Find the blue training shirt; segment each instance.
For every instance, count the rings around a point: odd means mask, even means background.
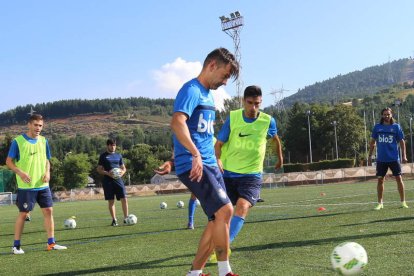
[[[199,151],[204,165],[213,166],[217,167],[217,163],[215,155],[213,141],[214,131],[213,124],[215,120],[215,106],[213,97],[209,90],[205,88],[198,80],[197,78],[194,78],[183,85],[183,86],[179,91],[175,100],[173,112],[182,112],[188,116],[186,123],[190,132],[191,138]],[[173,134],[175,167],[177,175],[181,174],[192,169],[192,155],[178,140]]]
[[[217,136],[217,140],[222,141],[220,142],[226,143],[229,139],[231,130],[230,127],[230,116],[228,116]],[[276,121],[272,116],[271,118],[267,134],[267,138],[269,139],[274,137],[277,133],[277,126]],[[229,177],[227,178],[237,177],[254,176],[260,178],[261,178],[262,173],[252,174],[241,174],[224,170],[223,177]],[[254,122],[257,118],[246,118],[243,111],[243,118],[246,123],[250,123]]]
[[[371,137],[376,140],[377,148],[377,161],[382,162],[387,162],[400,161],[399,153],[398,148],[398,143],[404,138],[404,134],[399,124],[395,123],[391,125],[378,124],[374,126]]]

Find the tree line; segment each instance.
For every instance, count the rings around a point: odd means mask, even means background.
[[[357,165],[362,165],[366,158],[366,146],[369,141],[372,128],[380,118],[380,112],[384,107],[391,106],[394,110],[394,117],[401,125],[406,135],[408,160],[412,160],[411,128],[410,129],[414,105],[413,89],[406,85],[394,85],[380,91],[374,95],[359,99],[353,99],[349,105],[341,104],[315,103],[311,104],[298,102],[288,109],[281,111],[271,106],[263,110],[276,118],[279,132],[283,146],[285,163],[306,163],[311,161],[332,160],[337,158],[354,158]],[[128,171],[126,181],[135,184],[149,183],[155,168],[171,157],[172,149],[172,139],[169,127],[153,127],[149,130],[134,125],[125,132],[111,132],[104,136],[94,136],[79,134],[72,137],[57,133],[52,133],[48,138],[52,152],[52,174],[51,187],[58,190],[85,187],[88,182],[88,177],[92,177],[99,185],[100,177],[96,172],[99,155],[106,150],[106,138],[116,138],[118,146],[117,150],[123,155]],[[238,100],[234,98],[225,101],[225,110],[217,112],[217,122],[215,129],[216,134],[230,111],[238,108]],[[0,164],[4,164],[13,137],[8,133],[0,144]],[[272,148],[267,148],[266,165],[273,165],[275,161]],[[172,106],[168,105],[161,113],[168,113]],[[158,105],[151,104],[154,109]],[[400,96],[408,94],[405,98]]]

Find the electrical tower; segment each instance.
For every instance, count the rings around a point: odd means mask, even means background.
[[[276,112],[280,114],[281,113],[285,111],[284,105],[283,102],[284,96],[284,92],[290,91],[291,90],[284,89],[282,84],[282,88],[280,89],[273,89],[272,92],[268,93],[274,96],[274,106],[276,110]]]
[[[242,94],[243,84],[241,76],[241,67],[242,69],[241,63],[240,40],[240,33],[242,28],[244,24],[244,19],[241,15],[239,11],[234,12],[230,14],[230,18],[225,16],[220,16],[222,31],[224,32],[232,38],[234,45],[234,53],[236,61],[239,63],[240,71],[239,77],[236,81],[236,94],[239,102],[239,106],[242,107]]]

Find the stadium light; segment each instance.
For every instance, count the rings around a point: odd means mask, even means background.
[[[308,109],[305,113],[307,117],[308,127],[309,146],[310,162],[311,164],[312,162],[312,149],[311,138],[310,121],[310,115],[313,113],[309,110]]]
[[[338,124],[339,123],[335,120],[331,123],[334,127],[335,143],[336,153],[336,157],[337,161],[339,159],[338,156],[338,151],[337,136],[337,132],[336,128]]]
[[[237,62],[239,63],[240,69],[242,68],[241,63],[240,40],[240,33],[242,28],[244,24],[244,19],[241,15],[239,11],[234,11],[236,12],[230,13],[230,18],[224,16],[220,16],[222,31],[224,32],[232,38],[234,46],[234,55]],[[240,71],[239,78],[235,81],[237,98],[239,103],[239,107],[242,107],[242,96],[243,84],[241,74],[241,69]]]

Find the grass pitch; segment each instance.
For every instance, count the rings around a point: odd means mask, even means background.
[[[414,275],[414,234],[414,196],[413,181],[406,181],[406,195],[409,209],[400,209],[399,199],[395,181],[386,181],[384,209],[380,211],[373,211],[376,200],[376,183],[368,182],[353,184],[337,184],[302,186],[262,190],[262,197],[266,201],[258,204],[250,212],[243,229],[232,244],[232,253],[230,260],[233,271],[241,275],[335,275],[330,263],[330,255],[334,247],[343,241],[354,241],[361,244],[368,252],[368,264],[363,275]],[[47,252],[45,248],[47,239],[39,206],[34,209],[32,222],[26,223],[22,239],[22,247],[25,251],[25,255],[11,255],[14,223],[17,212],[16,206],[0,206],[0,275],[184,275],[189,269],[196,250],[199,238],[206,223],[206,218],[200,207],[196,210],[196,230],[186,230],[188,193],[158,196],[129,198],[130,212],[138,217],[138,223],[133,226],[122,226],[120,202],[116,204],[120,227],[109,227],[111,222],[105,200],[55,203],[55,235],[58,243],[68,246],[68,250]],[[71,216],[76,216],[77,228],[73,230],[64,230],[63,220]],[[204,273],[218,274],[216,265],[207,264]],[[168,203],[168,209],[161,210],[158,204],[163,201]],[[187,205],[182,209],[175,207],[180,199]],[[317,211],[323,206],[326,211]]]

